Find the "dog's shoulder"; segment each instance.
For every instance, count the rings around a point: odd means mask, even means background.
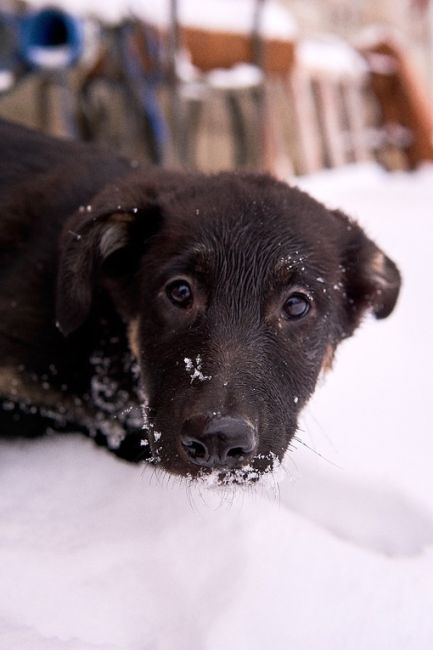
[[[3,361],[8,354],[17,359],[18,350],[30,349],[29,355],[34,355],[33,349],[48,349],[54,339],[54,298],[60,234],[70,216],[89,204],[102,187],[112,185],[132,171],[129,161],[94,146],[52,137],[0,119],[0,139],[2,146],[0,160],[0,309],[2,316],[0,327],[0,355]],[[13,337],[17,345],[11,342]]]
[[[65,140],[49,137],[39,132],[5,120],[0,120],[0,140],[2,144],[2,154],[0,158],[0,196],[6,196],[13,187],[32,177],[42,175],[54,167],[60,164],[62,160],[76,152],[73,146]]]
[[[53,190],[71,188],[78,199],[81,193],[87,195],[96,192],[100,187],[116,178],[122,176],[131,170],[131,162],[98,146],[48,135],[8,121],[0,120],[0,140],[2,144],[2,154],[0,158],[0,202],[10,201],[16,194],[31,193],[32,186],[39,188],[53,184]],[[48,199],[53,199],[46,188]],[[39,197],[43,194],[39,191]]]
[[[0,258],[13,254],[16,245],[22,249],[27,243],[32,246],[38,241],[49,239],[54,247],[59,232],[68,216],[74,213],[80,206],[85,205],[104,187],[117,182],[131,172],[131,162],[98,146],[50,136],[0,119],[0,140],[2,144],[2,154],[0,158]]]

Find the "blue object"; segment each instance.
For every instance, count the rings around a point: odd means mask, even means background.
[[[45,8],[25,15],[21,20],[20,31],[19,53],[24,62],[30,67],[40,69],[60,69],[72,66],[81,56],[83,49],[83,31],[81,21],[75,17],[62,10],[55,8]]]
[[[119,34],[120,40],[119,44],[121,61],[129,83],[130,87],[134,89],[135,94],[138,99],[144,117],[147,122],[152,139],[153,155],[156,163],[162,163],[166,143],[168,139],[168,133],[163,114],[160,108],[157,96],[157,89],[162,77],[160,66],[161,51],[157,41],[153,36],[153,30],[147,30],[145,26],[141,26],[153,65],[150,66],[150,70],[146,70],[131,48],[130,37],[134,32],[134,24],[126,23],[121,26]]]

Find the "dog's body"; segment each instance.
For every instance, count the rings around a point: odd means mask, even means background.
[[[0,326],[0,422],[2,433],[35,434],[50,426],[103,432],[122,456],[134,461],[142,456],[147,444],[137,414],[142,410],[152,452],[167,470],[192,475],[215,468],[222,472],[252,466],[261,472],[283,455],[296,429],[297,415],[313,391],[320,370],[329,361],[339,340],[351,335],[368,307],[380,318],[387,316],[396,303],[400,281],[396,266],[344,215],[328,210],[298,190],[261,175],[227,173],[209,177],[145,168],[90,146],[53,139],[7,123],[0,123],[0,303],[2,316]],[[142,408],[144,389],[149,403]]]
[[[77,425],[97,432],[99,419],[106,416],[91,397],[95,374],[95,355],[105,355],[104,347],[119,348],[111,351],[113,358],[129,357],[123,324],[109,310],[100,314],[97,325],[90,322],[76,336],[64,337],[56,326],[55,301],[60,237],[67,218],[81,207],[86,210],[96,190],[132,172],[130,162],[72,142],[53,139],[8,123],[0,123],[3,156],[0,160],[0,307],[2,315],[0,326],[0,393],[3,398],[3,408],[0,412],[1,434],[38,435],[48,427],[65,428]],[[129,376],[125,373],[128,385],[126,391],[131,391]]]

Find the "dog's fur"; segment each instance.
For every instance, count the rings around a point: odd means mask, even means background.
[[[298,414],[313,392],[321,368],[329,365],[338,342],[352,334],[368,309],[378,318],[386,317],[395,306],[401,281],[397,268],[353,222],[340,212],[330,211],[303,192],[264,175],[228,173],[208,176],[142,167],[91,146],[50,138],[6,122],[0,122],[0,306],[0,423],[2,433],[36,435],[47,429],[86,429],[99,436],[103,433],[119,455],[135,461],[147,451],[143,420],[154,456],[171,472],[194,475],[199,471],[182,452],[178,437],[190,417],[241,417],[253,426],[259,440],[254,457],[247,462],[260,472],[266,470],[272,458],[281,458],[295,432]],[[194,292],[189,308],[179,308],[167,298],[167,282],[185,277]],[[304,318],[287,318],[286,300],[295,292],[306,297],[310,308]],[[143,408],[141,390],[146,394],[148,405]]]

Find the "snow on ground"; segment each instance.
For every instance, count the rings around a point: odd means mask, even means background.
[[[405,281],[402,296],[394,316],[382,322],[369,321],[341,350],[336,365],[304,415],[302,440],[316,451],[300,446],[288,456],[279,488],[249,492],[193,490],[146,467],[138,468],[122,463],[81,437],[68,436],[18,443],[0,443],[0,647],[9,650],[259,650],[366,650],[431,650],[433,641],[433,499],[431,389],[433,311],[431,281],[433,171],[430,167],[412,175],[388,175],[370,166],[317,175],[302,182],[303,186],[330,205],[342,208],[356,217],[400,265]]]
[[[296,54],[298,63],[304,70],[308,70],[312,74],[316,74],[324,73],[328,75],[332,74],[339,78],[343,75],[356,78],[367,73],[368,68],[364,58],[352,47],[345,41],[332,34],[325,34],[320,37],[310,39],[304,38],[298,42]]]

